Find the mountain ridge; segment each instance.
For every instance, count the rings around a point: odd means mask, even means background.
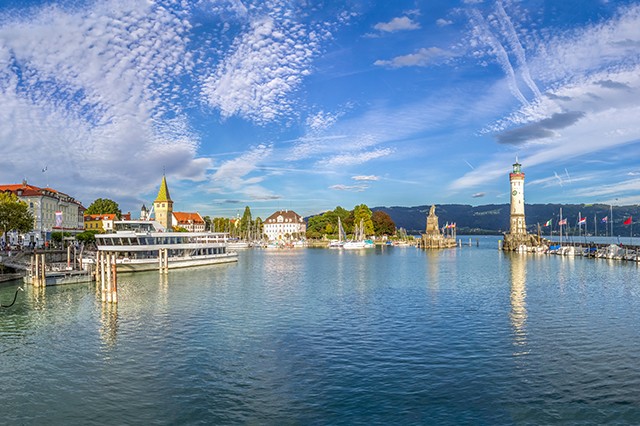
[[[597,235],[603,235],[610,232],[613,223],[613,235],[629,235],[633,227],[622,223],[629,217],[640,219],[640,206],[636,205],[624,206],[611,206],[607,204],[525,204],[525,214],[528,232],[536,233],[539,223],[542,234],[549,234],[550,228],[543,226],[547,221],[552,220],[551,229],[557,233],[561,207],[569,228],[569,233],[578,233],[578,215],[586,218],[586,229],[588,233],[594,233],[597,223]],[[500,234],[509,231],[510,204],[491,204],[475,206],[463,204],[436,204],[435,212],[439,219],[439,226],[443,227],[447,223],[456,223],[457,234]],[[409,207],[400,206],[382,207],[372,207],[371,211],[382,211],[388,214],[395,223],[397,228],[404,228],[410,233],[420,233],[425,231],[427,218],[431,204]],[[603,217],[607,217],[607,222],[602,222]]]

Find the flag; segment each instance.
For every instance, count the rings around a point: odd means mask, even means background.
[[[552,221],[551,219],[547,221],[544,225],[545,227],[550,226],[552,225]]]
[[[55,223],[56,223],[55,227],[59,228],[62,227],[63,219],[63,212],[61,211],[56,211],[55,214]]]
[[[450,226],[453,228],[457,227],[456,226],[456,223],[454,223]]]
[[[567,225],[567,220],[566,218],[561,220],[558,223],[559,226],[566,225]]]
[[[579,219],[578,224],[579,225],[585,224],[586,222],[586,217],[582,217],[584,218]]]
[[[623,225],[630,225],[632,222],[632,218],[630,215],[630,217],[626,219],[623,223]]]
[[[608,221],[608,216],[606,216],[602,218],[601,221],[603,223],[607,223]]]

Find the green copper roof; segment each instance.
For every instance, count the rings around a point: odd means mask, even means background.
[[[163,176],[159,191],[156,199],[155,202],[166,202],[171,201],[170,195],[169,192],[167,185],[165,176],[163,174]]]

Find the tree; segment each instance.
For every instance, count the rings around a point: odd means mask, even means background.
[[[209,217],[211,216],[204,216],[203,219],[205,223],[205,231],[211,231],[212,229],[212,219]]]
[[[69,237],[72,235],[68,232],[62,232],[56,231],[51,233],[51,240],[57,244],[60,245],[63,241],[65,237]]]
[[[95,235],[101,232],[98,230],[87,230],[81,233],[80,233],[75,236],[76,240],[80,242],[86,244],[84,245],[95,243]]]
[[[34,219],[26,203],[18,199],[18,198],[15,194],[8,192],[2,192],[0,195],[0,230],[2,231],[2,235],[9,231],[16,231],[21,233],[25,233],[33,230],[34,224]]]
[[[118,204],[114,201],[109,199],[98,198],[86,209],[85,214],[116,214],[117,220],[121,219],[122,214]]]
[[[363,222],[364,226],[364,235],[374,235],[374,228],[372,220],[372,213],[370,209],[365,204],[361,204],[354,207],[353,214],[353,226],[359,226],[361,221]]]
[[[240,223],[240,229],[241,235],[245,237],[246,238],[249,229],[251,228],[252,224],[252,218],[251,211],[249,206],[246,206],[242,217]]]
[[[374,227],[375,235],[379,236],[386,235],[394,235],[396,232],[396,228],[395,224],[389,215],[385,212],[378,210],[373,212],[371,219]]]
[[[338,229],[338,216],[341,220],[346,230],[348,227],[347,223],[353,224],[352,212],[349,211],[339,206],[331,211],[327,211],[321,215],[313,216],[308,219],[306,236],[310,239],[317,238],[321,238],[326,235],[333,238],[337,237]]]
[[[263,221],[260,217],[256,217],[254,223],[253,238],[262,238],[263,232]]]

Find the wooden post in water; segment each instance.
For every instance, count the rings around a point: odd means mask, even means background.
[[[39,277],[38,264],[38,255],[34,253],[31,257],[31,284],[35,286],[38,278]]]
[[[117,270],[116,255],[114,252],[113,256],[112,269],[112,278],[113,280],[111,288],[112,291],[111,300],[112,303],[117,303]]]
[[[162,274],[168,274],[168,249],[166,248],[162,248],[160,249],[159,250],[159,273]]]
[[[111,301],[112,291],[111,287],[112,283],[112,269],[111,264],[112,258],[110,253],[107,253],[107,266],[106,264],[107,272],[106,294],[106,300],[109,304]]]
[[[40,274],[41,279],[39,284],[42,288],[46,286],[46,266],[45,253],[41,254],[41,268],[40,266],[41,272],[41,276]]]
[[[71,247],[69,244],[67,247],[67,268],[69,268],[71,264]]]

